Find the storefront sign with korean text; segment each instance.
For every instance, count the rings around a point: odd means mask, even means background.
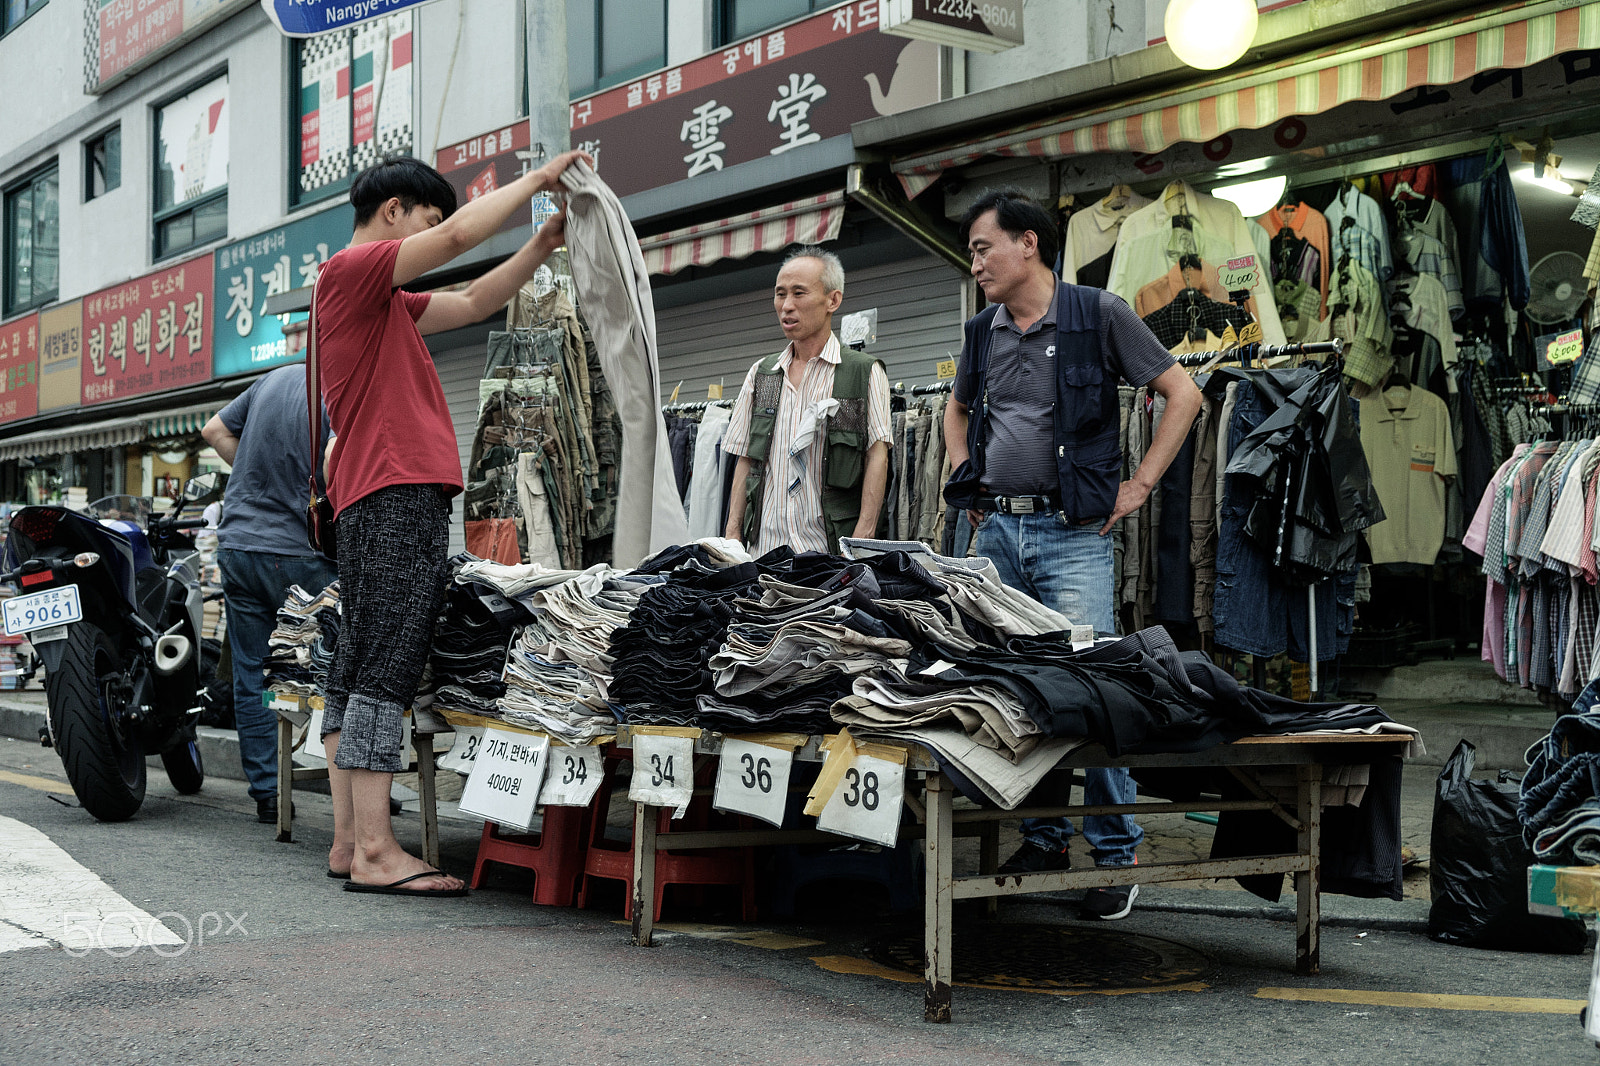
[[[184,387],[209,380],[211,373],[211,310],[213,257],[209,254],[88,296],[83,301],[84,354],[80,362],[84,405]]]
[[[529,123],[522,121],[468,140],[440,148],[436,154],[434,166],[456,190],[459,204],[464,204],[506,185],[527,172],[531,163]],[[498,232],[513,230],[530,223],[531,215],[518,208]]]
[[[221,248],[215,254],[214,281],[211,303],[214,318],[213,377],[220,378],[267,368],[290,361],[283,330],[286,324],[306,318],[305,314],[267,315],[264,309],[267,298],[314,284],[320,265],[350,243],[355,211],[348,203]]]
[[[306,37],[355,26],[411,8],[421,6],[434,0],[260,0],[264,11],[283,34],[293,37]]]
[[[880,0],[856,0],[726,47],[684,65],[664,70],[575,102],[570,109],[571,146],[590,152],[607,182],[620,196],[712,173],[743,162],[772,157],[845,133],[856,122],[938,101],[938,45],[879,33]]]
[[[38,409],[42,411],[79,406],[82,394],[82,381],[79,367],[82,344],[82,301],[74,302],[42,311],[40,317]]]
[[[202,31],[219,18],[249,5],[250,0],[98,0],[98,81],[101,85],[172,50],[184,39]]]
[[[882,0],[883,28],[885,32],[911,38],[927,40],[943,45],[988,53],[1002,51],[1023,44],[1024,0]]]
[[[38,382],[39,316],[34,314],[0,325],[0,424],[31,417],[38,412]]]

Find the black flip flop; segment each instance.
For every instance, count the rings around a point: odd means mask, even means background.
[[[344,885],[344,891],[359,893],[422,897],[460,897],[468,894],[468,889],[464,886],[458,889],[408,889],[401,887],[417,880],[432,876],[447,876],[436,870],[429,870],[383,885],[366,884],[349,881]]]
[[[330,868],[325,872],[328,878],[348,881],[351,877],[350,872],[339,873]]]

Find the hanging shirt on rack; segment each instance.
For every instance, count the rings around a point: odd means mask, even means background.
[[[1229,303],[1229,294],[1221,284],[1219,269],[1213,264],[1201,259],[1199,269],[1177,265],[1159,278],[1140,289],[1133,302],[1134,310],[1141,318],[1145,318],[1171,303],[1186,289],[1195,288],[1212,300],[1222,303]],[[1256,315],[1257,302],[1253,296],[1246,300],[1244,308],[1252,316]]]
[[[1302,273],[1302,257],[1296,256],[1292,264],[1280,260],[1278,239],[1289,235],[1302,241],[1317,253],[1315,283],[1319,291],[1325,298],[1328,288],[1331,243],[1329,225],[1326,216],[1303,202],[1292,205],[1281,205],[1262,215],[1258,221],[1274,239],[1271,262],[1273,279],[1277,281],[1292,278],[1309,282],[1313,280]],[[1325,300],[1318,317],[1325,317]]]
[[[1062,251],[1063,259],[1061,277],[1066,282],[1106,288],[1119,231],[1126,218],[1150,204],[1151,200],[1123,188],[1121,197],[1114,194],[1103,198],[1090,208],[1077,212],[1068,221],[1066,237]]]
[[[1140,289],[1171,271],[1182,254],[1196,254],[1202,261],[1221,264],[1235,257],[1259,255],[1250,226],[1233,203],[1198,192],[1184,181],[1170,184],[1158,200],[1130,216],[1122,225],[1107,287],[1132,305]],[[1252,292],[1265,344],[1286,343],[1265,271],[1261,272]]]
[[[1390,305],[1395,316],[1403,319],[1406,325],[1429,334],[1438,342],[1445,366],[1455,366],[1458,354],[1446,290],[1436,277],[1426,274],[1400,276],[1391,281],[1388,287]]]
[[[1304,281],[1284,279],[1275,283],[1274,293],[1280,317],[1288,342],[1295,343],[1309,340],[1318,327],[1325,308],[1324,298],[1315,286]]]
[[[1376,490],[1387,518],[1365,530],[1373,563],[1411,563],[1433,565],[1444,540],[1446,480],[1456,475],[1456,459],[1448,408],[1444,401],[1422,388],[1391,388],[1361,404],[1361,439]]]
[[[1386,281],[1393,275],[1393,264],[1388,235],[1388,224],[1378,203],[1352,186],[1343,186],[1325,212],[1325,218],[1330,234],[1330,246],[1336,268],[1342,255],[1349,254],[1380,281]]]
[[[1167,349],[1171,350],[1192,334],[1201,335],[1208,332],[1219,337],[1231,326],[1237,332],[1250,322],[1250,316],[1242,309],[1234,305],[1216,301],[1190,288],[1179,294],[1178,298],[1165,306],[1143,317],[1145,323]]]
[[[1445,245],[1436,238],[1412,228],[1401,232],[1398,243],[1404,260],[1415,273],[1436,278],[1440,282],[1445,294],[1449,319],[1459,319],[1466,312],[1459,275]]]
[[[1332,275],[1329,300],[1330,316],[1328,321],[1331,335],[1342,338],[1346,342],[1345,375],[1353,380],[1374,388],[1382,385],[1392,365],[1390,350],[1392,336],[1379,283],[1372,273],[1359,263],[1349,262]]]

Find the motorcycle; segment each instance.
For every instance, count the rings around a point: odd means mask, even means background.
[[[57,750],[79,803],[100,821],[122,821],[137,813],[146,792],[146,754],[158,754],[174,788],[184,795],[200,791],[205,771],[195,737],[201,708],[201,649],[203,597],[199,555],[189,531],[206,525],[202,517],[183,518],[183,512],[220,498],[226,475],[205,474],[190,481],[170,513],[156,514],[151,499],[121,495],[102,498],[80,513],[58,506],[28,506],[12,516],[0,580],[15,584],[19,594],[0,602],[0,620],[7,635],[25,635],[43,664],[48,707],[46,744]]]

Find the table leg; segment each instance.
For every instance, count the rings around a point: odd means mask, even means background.
[[[289,719],[279,714],[277,718],[277,787],[278,791],[277,842],[292,843],[292,794],[293,772],[292,752],[293,726]]]
[[[953,792],[951,784],[941,772],[931,772],[926,776],[925,899],[925,1021],[948,1023],[951,1019],[951,989],[952,961],[951,957],[952,909]]]
[[[982,830],[979,840],[979,873],[987,875],[996,874],[999,864],[999,841],[1000,827],[998,822],[982,823]],[[987,917],[997,918],[999,898],[991,896],[984,900]]]
[[[657,841],[657,811],[645,803],[636,803],[634,831],[632,902],[632,920],[633,940],[636,946],[651,946],[653,934]]]
[[[423,859],[435,869],[440,869],[440,843],[437,818],[436,769],[433,735],[413,733],[413,746],[415,751],[419,780],[418,788],[422,826],[422,843]]]
[[[1298,849],[1300,854],[1310,858],[1310,870],[1294,874],[1297,897],[1297,935],[1296,972],[1300,975],[1315,975],[1320,973],[1320,843],[1322,800],[1322,765],[1313,763],[1298,767],[1298,818],[1302,827],[1298,834]]]

